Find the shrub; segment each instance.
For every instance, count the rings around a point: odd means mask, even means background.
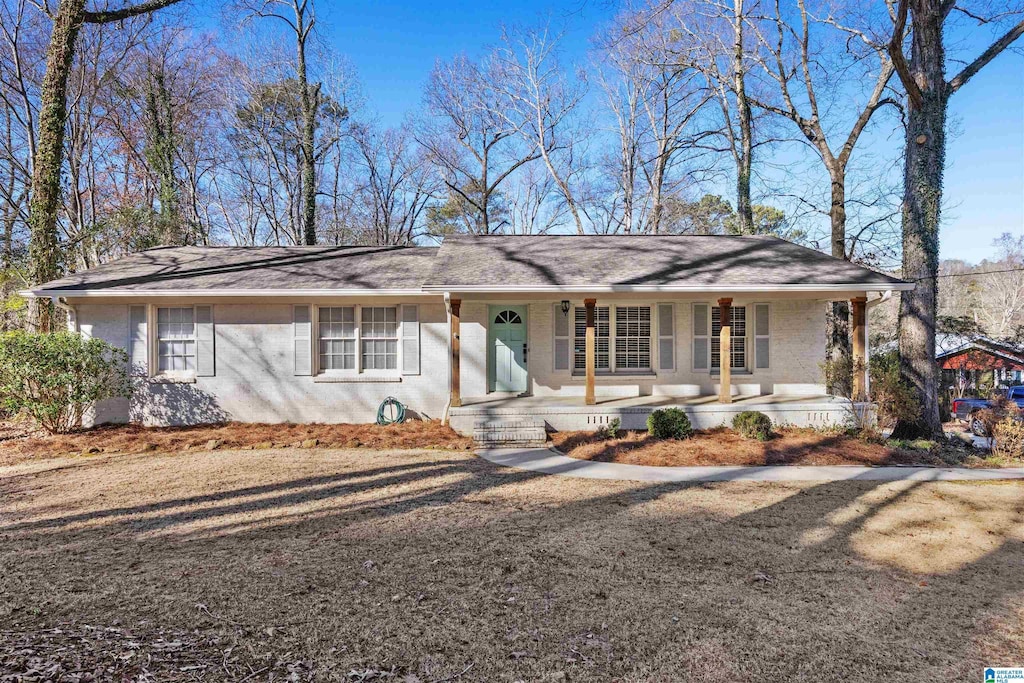
[[[771,419],[763,413],[756,411],[742,411],[734,417],[732,424],[734,429],[744,437],[750,439],[755,439],[761,441],[765,441],[769,439],[771,435],[773,427]]]
[[[603,425],[598,429],[598,433],[602,438],[611,439],[616,439],[620,437],[621,421],[619,418],[614,418],[605,425]]]
[[[131,386],[127,370],[127,354],[101,340],[83,338],[76,334],[66,332],[43,334],[14,331],[0,335],[0,401],[10,413],[26,412],[42,427],[51,433],[66,432],[78,426],[85,408],[97,401],[129,395]]]
[[[992,436],[991,450],[993,455],[1010,459],[1019,459],[1024,458],[1024,422],[1019,414],[1007,414],[1004,418],[995,424],[991,432]]]
[[[693,431],[690,421],[684,412],[679,407],[654,410],[649,416],[647,420],[648,433],[656,439],[684,439],[690,437]]]
[[[1004,396],[997,396],[990,401],[989,407],[977,411],[972,414],[972,417],[980,422],[983,435],[988,436],[994,436],[996,425],[1003,421],[1008,417],[1016,417],[1019,412],[1015,403]]]
[[[920,414],[920,406],[913,389],[902,380],[899,371],[898,359],[894,353],[886,353],[871,358],[869,371],[871,400],[876,405],[878,424],[883,427],[891,427],[899,421],[915,422]]]

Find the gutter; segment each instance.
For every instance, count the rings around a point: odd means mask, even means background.
[[[908,291],[915,288],[915,283],[899,282],[873,285],[862,283],[838,284],[749,284],[739,285],[717,284],[681,285],[559,285],[513,286],[480,285],[464,286],[440,285],[424,285],[422,289],[426,292],[440,292],[454,289],[459,292],[472,293],[549,293],[576,292],[580,293],[599,292],[691,292],[696,293],[719,292],[780,292],[793,291],[797,292],[812,291]]]
[[[440,293],[429,292],[418,289],[349,289],[345,290],[305,289],[286,290],[282,289],[258,289],[236,290],[215,289],[159,290],[105,290],[101,289],[63,290],[25,290],[18,292],[21,296],[31,298],[49,298],[53,300],[59,297],[81,297],[125,298],[184,297],[192,298],[201,297],[297,297],[303,298],[326,296],[416,296],[420,297],[436,296]]]

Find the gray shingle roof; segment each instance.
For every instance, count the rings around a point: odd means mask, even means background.
[[[446,239],[440,250],[435,267],[425,285],[432,287],[471,288],[492,286],[551,287],[605,286],[666,287],[711,286],[715,287],[820,285],[907,286],[902,281],[826,254],[770,236],[669,236],[615,235],[555,236],[459,236]]]
[[[627,288],[663,287],[674,288],[804,287],[848,285],[855,289],[907,288],[906,282],[783,240],[765,236],[452,236],[440,247],[168,247],[140,252],[45,284],[32,291],[45,297],[49,292],[74,293],[188,292],[307,291],[458,289],[555,289],[564,287]]]
[[[158,248],[130,255],[48,283],[35,290],[175,291],[186,290],[269,290],[419,289],[430,270],[439,248],[433,247],[174,247]]]

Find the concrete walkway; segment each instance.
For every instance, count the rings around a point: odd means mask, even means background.
[[[495,464],[541,473],[592,479],[599,479],[670,482],[758,481],[763,482],[798,481],[839,481],[844,480],[889,481],[909,480],[924,481],[970,481],[1024,479],[1024,468],[981,469],[917,467],[803,466],[666,467],[646,466],[588,461],[571,458],[550,449],[491,449],[479,451],[480,456]]]

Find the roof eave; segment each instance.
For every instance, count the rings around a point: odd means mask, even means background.
[[[138,298],[201,297],[292,297],[319,296],[437,296],[436,292],[426,291],[422,289],[394,288],[370,289],[276,289],[254,290],[217,289],[157,290],[128,290],[120,289],[24,290],[18,293],[26,298],[124,298],[133,297]]]
[[[425,285],[422,290],[432,292],[455,291],[473,293],[547,293],[570,292],[696,292],[719,291],[742,292],[775,292],[796,291],[800,292],[881,291],[908,291],[914,289],[915,285],[908,282],[890,283],[793,284],[726,284],[666,285],[551,285],[517,286],[435,284]]]

